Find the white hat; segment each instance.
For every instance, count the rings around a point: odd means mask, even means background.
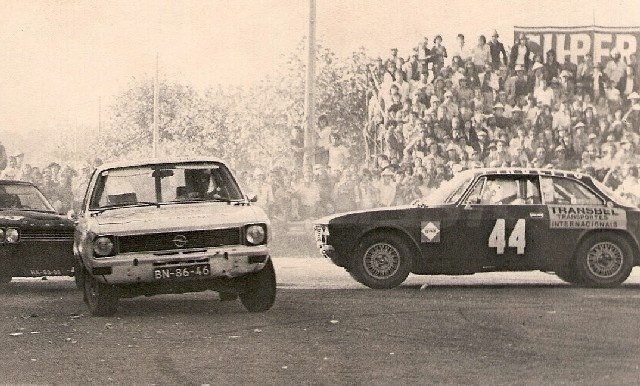
[[[594,139],[597,138],[597,135],[593,133],[589,134],[588,138],[590,139]]]
[[[393,171],[392,171],[388,168],[386,168],[382,171],[381,176],[392,176],[394,175]]]
[[[451,143],[447,145],[446,150],[447,151],[452,150],[457,151],[457,150],[456,146],[452,143]]]
[[[519,64],[515,65],[515,71],[524,71],[524,66]]]
[[[532,70],[535,71],[538,69],[540,69],[544,67],[541,63],[537,62],[535,62],[532,67]]]
[[[505,107],[504,105],[498,102],[499,103],[496,103],[493,107],[493,109],[495,109],[499,108],[504,109]]]
[[[636,92],[632,92],[628,97],[627,95],[627,99],[631,99],[629,100],[636,99],[640,99],[640,94],[639,94]]]

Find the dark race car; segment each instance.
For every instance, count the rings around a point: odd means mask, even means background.
[[[0,282],[7,283],[14,277],[67,276],[73,276],[74,268],[73,246],[74,224],[72,220],[57,213],[40,191],[32,183],[21,181],[0,180]]]
[[[626,280],[634,266],[640,264],[640,210],[588,175],[554,170],[478,169],[461,172],[425,199],[409,206],[391,207],[333,215],[317,220],[314,229],[318,248],[337,265],[345,268],[357,281],[371,288],[390,288],[400,285],[410,273],[459,275],[495,271],[521,271],[538,270],[556,273],[562,279],[571,283],[594,287],[617,286]]]

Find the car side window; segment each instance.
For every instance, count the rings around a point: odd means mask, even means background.
[[[605,203],[595,193],[579,182],[571,179],[549,176],[541,176],[540,182],[545,204],[596,205],[602,205]]]
[[[536,177],[522,176],[492,176],[481,179],[476,185],[471,193],[469,203],[484,205],[537,205],[541,204],[541,194]]]

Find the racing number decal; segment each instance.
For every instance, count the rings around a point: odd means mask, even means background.
[[[506,244],[505,239],[506,234],[505,219],[497,219],[494,227],[489,237],[488,244],[489,248],[496,248],[497,255],[504,254]],[[518,219],[515,226],[508,239],[508,247],[515,247],[517,250],[517,254],[524,254],[526,244],[525,233],[525,219]]]

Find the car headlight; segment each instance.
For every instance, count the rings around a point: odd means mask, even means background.
[[[251,245],[258,245],[264,243],[266,239],[266,233],[264,225],[251,225],[246,228],[246,241]]]
[[[104,257],[112,255],[114,250],[114,244],[110,237],[101,236],[94,240],[93,247],[94,253],[96,257]]]
[[[17,229],[13,228],[8,228],[4,234],[4,238],[7,243],[14,243],[18,242],[19,238],[19,233]]]

